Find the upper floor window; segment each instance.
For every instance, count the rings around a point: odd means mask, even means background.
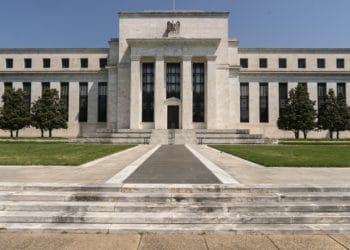
[[[324,58],[321,58],[317,59],[317,67],[320,68],[325,68],[326,66],[326,60]]]
[[[31,68],[32,66],[32,59],[28,58],[27,58],[25,59],[24,60],[25,68]]]
[[[343,82],[339,83],[337,83],[337,95],[344,95],[342,96],[346,98],[346,84]]]
[[[47,58],[44,58],[43,61],[43,68],[50,68],[51,66],[51,59]]]
[[[63,58],[62,61],[62,68],[69,68],[70,62],[68,58]]]
[[[287,59],[285,58],[280,58],[279,61],[279,68],[287,68]]]
[[[338,58],[336,61],[337,68],[345,68],[345,60],[342,58]]]
[[[5,82],[4,85],[5,92],[7,89],[12,89],[13,87],[13,83],[11,82]]]
[[[240,60],[240,64],[242,68],[248,68],[249,67],[249,63],[248,58],[241,58]]]
[[[99,63],[101,69],[102,69],[106,68],[107,64],[107,58],[100,58]]]
[[[306,68],[306,59],[304,58],[299,58],[298,61],[298,68]]]
[[[267,58],[260,58],[259,60],[259,64],[260,68],[267,68],[268,66],[268,62]]]
[[[88,68],[88,59],[86,58],[82,58],[81,61],[81,68]]]
[[[13,68],[13,59],[11,58],[7,58],[6,61],[6,68]]]
[[[167,63],[166,70],[166,98],[169,98],[174,97],[180,99],[181,93],[180,95],[181,83],[180,63]]]

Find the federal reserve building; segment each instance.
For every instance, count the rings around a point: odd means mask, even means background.
[[[289,91],[299,84],[306,85],[311,99],[316,101],[315,110],[322,103],[329,89],[333,89],[337,95],[341,93],[346,96],[347,104],[350,105],[350,49],[335,49],[251,48],[240,48],[239,40],[229,37],[229,12],[181,11],[150,11],[148,12],[119,12],[119,37],[110,39],[106,48],[26,49],[17,48],[9,49],[0,49],[0,96],[8,88],[23,88],[28,107],[48,88],[56,88],[68,111],[68,129],[55,131],[54,135],[74,138],[97,139],[113,142],[123,142],[123,138],[136,138],[134,142],[143,138],[149,138],[153,141],[162,142],[168,140],[168,130],[174,130],[180,143],[188,143],[199,138],[209,140],[220,136],[220,131],[240,131],[249,139],[262,140],[291,137],[295,136],[292,132],[279,130],[277,126],[277,120],[287,101]],[[33,128],[27,128],[20,132],[22,136],[40,136],[40,131]],[[311,131],[308,136],[321,138],[326,136],[327,131]],[[9,132],[0,131],[0,136],[6,136]],[[350,136],[349,132],[342,132],[342,136]]]

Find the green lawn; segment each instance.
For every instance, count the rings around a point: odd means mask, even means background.
[[[268,167],[350,167],[350,145],[325,145],[319,144],[321,145],[214,145],[212,147],[230,154],[234,155]]]
[[[0,165],[79,165],[126,149],[133,146],[128,145],[109,145],[87,144],[70,144],[63,142],[0,142]]]

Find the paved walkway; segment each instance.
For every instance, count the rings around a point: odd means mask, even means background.
[[[181,184],[210,184],[221,183],[216,176],[183,145],[163,145],[152,155],[132,174],[123,183],[158,183]]]
[[[48,250],[64,249],[67,250],[83,250],[102,249],[107,250],[111,249],[126,250],[134,250],[138,249],[149,250],[192,250],[196,249],[200,250],[233,249],[259,249],[274,250],[278,249],[313,250],[343,250],[350,249],[350,235],[302,235],[298,234],[294,235],[237,235],[228,233],[208,234],[121,234],[98,235],[94,234],[41,234],[35,233],[31,234],[15,233],[0,233],[0,250],[18,249],[39,250],[43,249]]]

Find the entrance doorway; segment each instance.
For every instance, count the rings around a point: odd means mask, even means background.
[[[179,106],[168,106],[168,129],[179,129]]]

